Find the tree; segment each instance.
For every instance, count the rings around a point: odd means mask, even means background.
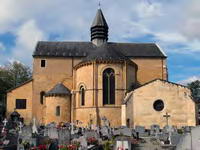
[[[200,81],[199,80],[195,80],[197,81],[194,81],[188,84],[188,86],[190,89],[192,93],[192,96],[195,101],[200,101]]]
[[[8,90],[17,86],[23,83],[31,78],[32,74],[32,73],[31,69],[27,66],[19,62],[15,61],[13,62],[8,64],[0,67],[0,107],[3,105],[1,104],[5,104],[7,90]]]

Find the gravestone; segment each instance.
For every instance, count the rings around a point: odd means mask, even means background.
[[[169,126],[164,126],[164,127],[162,132],[167,133],[176,133],[177,131],[177,129],[175,127],[171,126],[167,125]]]
[[[130,147],[128,141],[116,141],[116,150],[122,149],[123,150],[130,150]]]
[[[121,149],[126,150],[131,150],[132,149],[131,146],[130,137],[118,136],[120,137],[116,137],[115,140],[115,144],[114,149],[117,150]]]
[[[86,138],[83,136],[82,136],[77,140],[80,142],[81,150],[87,150],[87,146],[88,147]]]
[[[157,136],[160,132],[160,126],[158,125],[151,125],[150,131],[150,135],[153,136]]]
[[[191,132],[186,132],[184,136],[180,138],[178,145],[177,143],[177,147],[176,150],[199,150],[200,146],[200,126],[198,126],[194,128],[191,128]]]
[[[71,123],[70,126],[71,133],[72,135],[75,134],[74,129],[74,123]]]
[[[18,125],[19,129],[19,134],[23,133],[22,132],[22,128],[23,126],[22,122],[19,122],[19,127]]]
[[[85,138],[92,138],[93,137],[97,139],[99,138],[99,135],[97,134],[98,133],[92,130],[88,130],[90,131],[86,131],[84,134]]]
[[[58,132],[56,127],[51,127],[49,128],[48,129],[48,135],[50,139],[58,139]]]
[[[33,118],[33,122],[32,131],[33,134],[38,134],[38,132],[36,124],[36,120],[37,119]]]
[[[132,137],[132,129],[128,128],[124,128],[122,129],[121,130],[121,134],[125,136]]]
[[[175,127],[171,126],[167,125],[169,126],[165,126],[163,129],[163,136],[164,134],[167,138],[168,136],[167,140],[165,139],[164,143],[165,141],[168,145],[168,142],[170,144],[178,142],[176,141],[179,140],[178,138],[177,140],[175,139],[179,137],[175,135],[177,135],[177,129]],[[173,143],[172,140],[172,135],[173,137]]]
[[[25,127],[21,128],[21,132],[19,132],[19,138],[21,138],[23,142],[25,141],[31,143],[32,139],[32,130],[30,126],[23,126]]]
[[[183,135],[179,134],[172,134],[170,138],[172,146],[173,145],[177,145],[178,144],[180,140]]]
[[[107,126],[103,126],[100,131],[102,136],[105,137],[109,138],[111,136],[110,133],[109,128]]]
[[[58,130],[58,140],[59,144],[62,144],[60,145],[65,144],[67,143],[68,145],[70,142],[70,130],[66,129],[68,128],[63,128],[62,130],[62,128]]]
[[[124,135],[125,136],[132,137],[132,129],[128,128],[120,128],[113,131],[113,133],[114,136]]]
[[[136,136],[137,138],[137,134],[139,137],[143,137],[148,135],[145,131],[145,127],[141,126],[136,126],[135,128]]]
[[[6,126],[8,122],[6,118],[5,118],[3,122],[3,126],[1,132],[2,133],[6,132],[5,131]]]
[[[186,126],[182,129],[184,129],[184,133],[190,133],[192,129],[192,127],[190,126]]]

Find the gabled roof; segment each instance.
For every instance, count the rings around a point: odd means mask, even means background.
[[[143,87],[156,81],[159,81],[171,84],[179,86],[184,88],[188,88],[189,89],[188,87],[183,85],[172,82],[165,80],[159,79],[155,79],[153,80],[148,82],[140,86],[133,90],[136,90]]]
[[[45,96],[58,95],[71,95],[71,94],[70,90],[61,83],[58,83],[58,84],[54,86],[51,90],[46,93]]]
[[[101,26],[107,28],[108,28],[108,26],[104,16],[101,9],[99,9],[98,8],[97,13],[93,21],[91,28],[95,27],[96,26]]]
[[[38,42],[35,50],[33,54],[33,57],[85,57],[91,54],[96,48],[96,46],[90,42],[51,42],[41,41],[39,42]],[[152,43],[117,43],[107,42],[107,49],[111,50],[114,49],[121,52],[124,56],[129,57],[151,57],[166,58],[166,56],[159,48],[156,44]]]
[[[133,94],[133,91],[141,88],[154,82],[159,81],[164,82],[170,84],[171,84],[185,88],[189,89],[189,88],[183,85],[172,82],[165,80],[159,79],[156,79],[152,80],[136,88],[128,93],[127,94],[124,99],[122,103],[123,104],[127,104],[128,100],[129,101]]]
[[[31,79],[28,80],[12,88],[7,90],[7,93],[13,91],[11,90],[15,90],[15,89],[20,87],[28,83],[33,81],[32,77]]]

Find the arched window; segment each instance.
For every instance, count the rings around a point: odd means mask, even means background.
[[[57,106],[56,109],[56,116],[60,116],[60,106]]]
[[[86,105],[85,104],[85,90],[83,86],[81,86],[80,89],[80,101],[82,106]]]
[[[45,93],[43,90],[41,93],[40,91],[40,104],[43,104],[44,103],[44,99]]]
[[[103,73],[103,102],[104,106],[106,104],[115,104],[115,74],[113,69],[112,68],[108,68],[104,70]]]

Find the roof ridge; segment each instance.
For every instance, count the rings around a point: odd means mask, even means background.
[[[181,87],[189,89],[188,87],[181,84],[180,84],[173,82],[165,80],[158,78],[155,79],[145,83],[142,85],[134,89],[135,90],[136,90],[147,85],[159,80],[160,81],[165,82],[171,84],[178,85],[176,86],[181,86]]]
[[[30,79],[16,86],[11,88],[6,91],[7,93],[11,91],[24,85],[34,80],[33,79],[33,78]]]
[[[111,43],[116,44],[139,44],[137,45],[144,44],[151,44],[156,45],[156,43],[152,42],[107,42],[109,45],[109,43],[113,44]]]

